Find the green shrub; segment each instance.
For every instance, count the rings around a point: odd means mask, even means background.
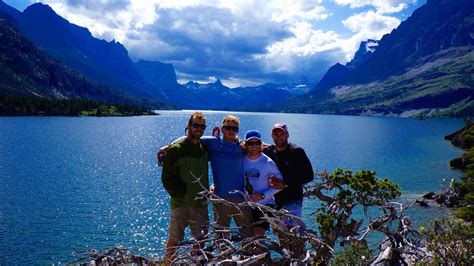
[[[424,233],[427,239],[427,247],[433,256],[433,265],[474,265],[474,260],[471,254],[474,254],[474,247],[473,243],[474,235],[474,227],[472,222],[467,222],[460,219],[457,220],[453,219],[434,220],[429,227]]]
[[[369,265],[372,251],[365,243],[355,244],[351,243],[346,249],[336,255],[332,261],[330,265]]]

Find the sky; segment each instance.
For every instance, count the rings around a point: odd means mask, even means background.
[[[253,86],[265,83],[288,83],[317,82],[325,73],[330,66],[336,63],[344,64],[351,60],[362,41],[369,39],[381,39],[383,35],[389,33],[413,13],[415,9],[426,3],[425,0],[226,0],[43,0],[42,3],[50,5],[56,13],[73,23],[88,28],[94,37],[110,41],[114,40],[123,44],[127,49],[132,60],[137,61],[141,59],[169,63],[173,64],[180,84],[191,80],[203,83],[213,82],[218,78],[228,87]],[[22,11],[37,0],[3,0],[8,4]]]

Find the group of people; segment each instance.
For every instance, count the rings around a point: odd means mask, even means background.
[[[179,241],[183,240],[185,228],[189,225],[192,237],[199,239],[207,234],[209,222],[207,205],[204,199],[197,199],[197,194],[203,190],[202,185],[209,189],[208,162],[210,160],[214,183],[210,190],[217,196],[233,203],[240,203],[246,200],[240,193],[230,193],[237,190],[245,192],[249,201],[270,206],[279,209],[284,209],[296,216],[302,216],[303,184],[312,181],[314,177],[312,165],[304,150],[294,144],[288,142],[289,134],[287,126],[282,123],[275,124],[271,130],[273,145],[263,144],[261,133],[256,130],[247,131],[243,141],[239,141],[238,136],[240,121],[236,116],[226,115],[219,130],[223,135],[203,136],[206,126],[206,117],[200,112],[195,112],[189,117],[185,136],[160,149],[157,156],[167,153],[163,160],[162,181],[164,187],[170,196],[170,217],[166,250],[166,260],[172,262]],[[215,224],[219,226],[228,227],[233,217],[243,236],[263,236],[270,225],[261,219],[264,215],[260,209],[247,207],[237,208],[221,203],[213,204]],[[289,225],[294,221],[288,220]]]

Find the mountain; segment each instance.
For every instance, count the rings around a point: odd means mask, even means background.
[[[129,96],[105,86],[90,80],[56,59],[50,56],[40,49],[20,32],[17,28],[16,21],[13,17],[0,11],[0,95],[25,96],[47,99],[74,99],[78,98],[89,99],[111,103],[119,103],[134,104],[144,106],[152,106],[167,109],[171,106],[155,101],[151,101]]]
[[[165,63],[154,61],[139,60],[139,61],[135,63],[135,67],[145,80],[152,85],[157,88],[173,88],[178,85],[175,71],[173,65]]]
[[[36,44],[47,52],[86,76],[99,82],[115,88],[120,88],[120,90],[128,94],[142,97],[155,98],[149,87],[135,68],[134,64],[128,56],[128,52],[122,44],[114,41],[109,42],[97,39],[92,36],[88,29],[70,23],[66,20],[58,15],[47,5],[36,3],[26,8],[22,14],[20,21],[20,25],[23,32]]]
[[[106,87],[90,81],[57,60],[51,57],[38,48],[21,33],[17,30],[11,17],[0,11],[0,56],[0,88],[1,94],[25,96],[31,96],[55,99],[60,99],[79,98],[101,100],[120,103],[130,102],[133,100],[118,92]]]
[[[379,41],[370,39],[369,40],[361,42],[361,43],[352,60],[346,64],[346,67],[350,69],[354,69],[360,66],[371,58],[376,49],[377,49]]]
[[[405,21],[390,33],[386,35],[365,56],[358,51],[354,59],[345,66],[338,64],[331,67],[315,88],[308,93],[278,106],[268,107],[272,110],[282,111],[339,114],[356,114],[410,116],[420,114],[431,116],[463,117],[474,115],[474,54],[472,48],[474,44],[474,2],[470,0],[428,0],[426,4],[418,9]],[[367,43],[362,43],[361,47],[367,47]]]
[[[285,84],[273,84],[269,83],[252,87],[244,87],[230,88],[222,84],[222,83],[219,79],[213,83],[202,84],[191,81],[185,84],[184,86],[188,92],[188,95],[193,95],[194,106],[201,108],[208,109],[235,110],[245,110],[247,106],[271,103],[280,103],[292,97],[303,94],[309,90],[309,87],[305,85]]]
[[[393,75],[398,75],[403,73],[409,68],[416,64],[418,60],[436,52],[453,47],[471,46],[474,45],[474,38],[470,35],[474,32],[473,27],[473,19],[474,3],[470,0],[428,0],[426,4],[414,11],[412,15],[389,34],[385,35],[379,42],[375,52],[365,62],[354,68],[343,78],[335,85],[355,83],[365,83],[376,80],[387,78]],[[320,87],[324,89],[328,87]]]
[[[266,84],[257,87],[239,88],[230,89],[222,84],[219,80],[208,84],[190,83],[183,85],[178,84],[173,66],[165,63],[141,60],[137,62],[132,62],[125,47],[120,43],[113,41],[109,42],[97,39],[92,36],[88,29],[75,25],[58,15],[47,5],[39,3],[33,4],[21,12],[0,1],[0,9],[14,17],[20,29],[30,40],[47,53],[91,80],[117,90],[125,94],[148,99],[152,101],[161,100],[171,103],[180,108],[195,109],[219,109],[232,108],[261,103],[276,103],[303,93],[309,89],[305,86]]]
[[[125,47],[120,43],[113,41],[108,42],[104,40],[100,40],[93,37],[87,28],[84,28],[71,23],[57,14],[47,5],[37,3],[30,6],[21,12],[0,1],[0,10],[5,12],[13,16],[22,32],[41,49],[83,75],[88,78],[96,82],[115,89],[125,94],[140,98],[144,98],[151,102],[163,99],[160,90],[146,81],[138,70],[136,64],[132,62]],[[174,70],[171,77],[175,77]]]

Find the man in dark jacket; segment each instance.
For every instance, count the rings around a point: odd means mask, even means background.
[[[314,175],[311,163],[303,149],[292,143],[288,143],[289,134],[287,126],[281,122],[273,126],[272,131],[272,138],[275,144],[265,148],[263,152],[276,163],[283,177],[285,188],[275,195],[276,205],[277,209],[285,209],[295,216],[301,217],[302,211],[303,189],[303,185],[314,180]],[[278,187],[280,185],[273,184]]]
[[[206,148],[201,144],[200,139],[203,134],[206,127],[206,123],[204,115],[199,112],[194,112],[188,121],[186,138],[181,139],[170,146],[168,150],[167,155],[164,159],[162,173],[162,182],[164,187],[170,196],[170,218],[168,230],[168,237],[166,255],[167,263],[171,263],[175,257],[176,247],[179,241],[183,240],[185,228],[189,226],[191,230],[191,235],[196,239],[203,237],[207,232],[207,227],[209,223],[207,205],[205,201],[196,199],[197,194],[203,190],[199,184],[195,182],[197,178],[200,178],[200,183],[208,188],[208,154]]]

